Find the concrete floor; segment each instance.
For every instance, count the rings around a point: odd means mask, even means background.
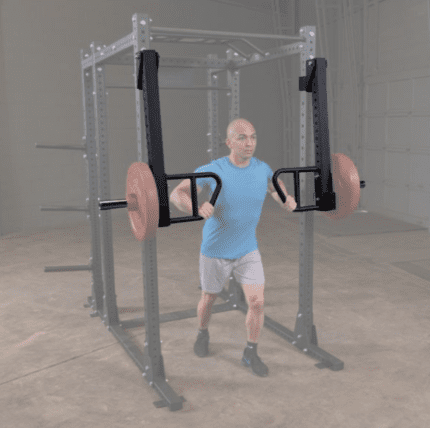
[[[159,397],[142,377],[140,371],[99,318],[91,318],[84,305],[91,292],[91,276],[89,272],[44,273],[44,266],[87,264],[90,256],[90,229],[86,222],[69,228],[42,230],[26,235],[14,234],[1,237],[0,290],[1,294],[0,425],[4,428],[191,427],[404,428],[428,428],[430,424],[430,333],[430,281],[429,260],[430,238],[428,230],[368,213],[358,213],[332,227],[316,212],[314,247],[314,318],[320,347],[344,362],[344,370],[317,369],[314,360],[267,329],[263,329],[257,352],[270,369],[267,379],[254,376],[239,363],[246,343],[245,315],[237,311],[213,314],[210,325],[210,355],[202,360],[194,355],[193,348],[197,333],[197,318],[160,324],[162,350],[167,378],[174,391],[186,399],[182,410],[170,413],[168,408],[156,409],[153,404]],[[293,331],[298,309],[299,241],[299,215],[285,212],[267,198],[257,232],[266,277],[265,314]],[[193,222],[160,229],[157,233],[160,313],[196,308],[200,296],[198,272],[198,260],[203,222]],[[140,244],[132,237],[125,210],[113,224],[116,292],[121,321],[143,316],[143,293]],[[130,332],[142,349],[145,333],[143,328]]]

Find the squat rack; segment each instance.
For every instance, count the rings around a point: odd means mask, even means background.
[[[307,104],[306,83],[303,79],[310,67],[310,59],[315,58],[315,27],[310,26],[302,27],[298,37],[274,35],[237,33],[151,27],[149,14],[134,14],[132,18],[133,29],[132,33],[108,46],[95,42],[91,43],[89,51],[81,50],[81,70],[83,97],[85,146],[35,146],[42,148],[59,148],[85,151],[84,157],[88,166],[87,181],[89,194],[87,207],[41,207],[42,210],[73,211],[86,211],[91,227],[92,247],[90,265],[46,267],[44,272],[78,271],[87,270],[92,272],[92,293],[85,306],[93,309],[91,317],[99,316],[109,331],[113,334],[136,364],[148,382],[160,396],[161,400],[153,404],[157,407],[169,407],[170,412],[181,409],[184,398],[178,396],[166,381],[160,343],[160,323],[198,316],[196,309],[159,315],[156,238],[142,242],[142,257],[145,313],[144,318],[120,322],[115,293],[111,211],[99,211],[99,201],[110,199],[108,144],[107,133],[106,96],[105,65],[133,65],[135,83],[138,75],[140,51],[150,50],[150,42],[168,42],[214,44],[224,44],[229,46],[226,59],[221,59],[211,53],[205,58],[161,57],[159,75],[160,88],[208,90],[209,126],[209,151],[215,160],[218,156],[218,91],[226,91],[230,94],[229,105],[229,121],[239,117],[239,75],[242,68],[296,54],[300,55],[301,92],[300,97],[300,169],[308,168],[311,172],[313,167],[306,167],[306,136]],[[300,245],[299,308],[294,333],[266,316],[264,325],[308,355],[320,361],[317,368],[343,369],[343,363],[317,346],[316,328],[313,324],[312,302],[313,282],[313,211],[306,211],[300,218]],[[238,309],[246,314],[248,308],[241,288],[232,276],[228,290],[223,290],[219,295],[226,303],[213,306],[212,313],[216,313]],[[136,85],[135,92],[137,131],[138,161],[148,163],[148,150],[145,132],[145,115],[141,92]],[[247,39],[290,40],[294,43],[262,51]],[[126,331],[144,325],[146,332],[144,354],[135,344]],[[192,85],[194,78],[192,71],[199,68],[207,69],[207,87],[196,87]],[[313,182],[303,177],[299,180],[302,196],[310,197],[313,191]],[[233,44],[240,41],[245,43],[256,52],[248,56]],[[228,87],[218,87],[217,76],[226,71]],[[180,68],[173,75],[168,68]],[[299,188],[298,172],[295,189]]]

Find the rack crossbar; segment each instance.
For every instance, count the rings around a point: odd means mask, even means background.
[[[290,40],[305,41],[305,37],[295,36],[289,36],[270,34],[239,33],[231,32],[189,29],[168,28],[158,27],[151,27],[151,32],[158,36],[162,35],[169,36],[184,36],[192,38],[205,39],[205,38],[220,39],[239,40],[243,38],[252,38],[276,40]]]

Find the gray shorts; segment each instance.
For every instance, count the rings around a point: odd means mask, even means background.
[[[230,277],[232,272],[237,282],[241,284],[264,284],[265,280],[261,257],[259,250],[256,250],[240,258],[231,260],[227,259],[210,258],[200,253],[199,270],[201,287],[204,292],[216,294],[220,293],[223,289]]]

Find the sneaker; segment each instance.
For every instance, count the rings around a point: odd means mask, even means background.
[[[251,368],[252,374],[259,376],[264,377],[268,376],[268,368],[261,360],[259,356],[255,353],[250,352],[249,348],[245,348],[244,354],[242,358],[241,363],[244,367]]]
[[[204,357],[208,355],[209,335],[207,328],[206,330],[199,330],[197,339],[194,346],[194,351],[196,355],[200,357]]]

